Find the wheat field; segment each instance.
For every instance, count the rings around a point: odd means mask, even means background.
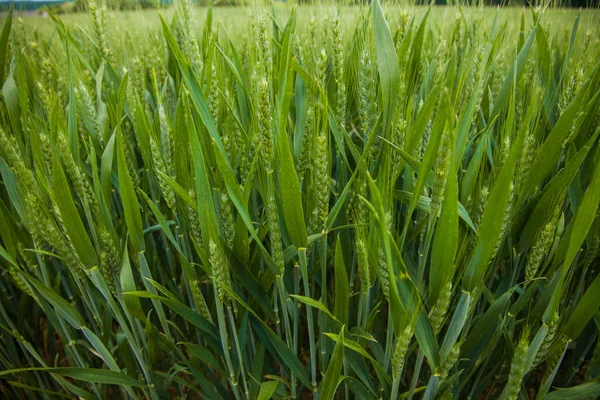
[[[10,399],[310,399],[594,399],[600,397],[600,143],[600,11],[551,8],[498,8],[478,6],[416,7],[374,2],[360,6],[274,4],[267,6],[197,8],[188,0],[179,0],[173,7],[155,11],[107,12],[101,4],[90,3],[86,13],[42,17],[9,13],[1,18],[0,56],[0,397]]]

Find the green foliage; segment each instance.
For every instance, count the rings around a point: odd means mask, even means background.
[[[211,399],[354,398],[521,398],[533,394],[538,398],[596,398],[599,392],[600,262],[600,43],[596,12],[449,7],[405,8],[378,2],[356,7],[288,6],[194,9],[190,0],[183,0],[163,13],[114,14],[104,8],[138,8],[139,2],[75,3],[84,16],[33,20],[4,18],[0,39],[0,398],[207,398]]]

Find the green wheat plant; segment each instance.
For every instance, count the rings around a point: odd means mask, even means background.
[[[0,40],[0,398],[221,399],[592,399],[600,397],[600,36],[598,12],[548,8],[410,7],[374,2],[359,6],[274,4],[270,7],[195,8],[190,0],[180,0],[170,9],[120,14],[92,2],[88,13],[43,19],[6,14]]]

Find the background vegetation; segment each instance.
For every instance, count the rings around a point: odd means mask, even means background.
[[[432,4],[439,5],[455,5],[453,4],[500,6],[522,6],[526,7],[550,4],[553,7],[598,8],[599,0],[553,0],[549,2],[518,0],[469,0],[462,2],[457,2],[453,0],[434,0]],[[16,10],[23,11],[41,9],[49,6],[53,12],[59,14],[71,12],[86,12],[89,7],[90,0],[18,0],[14,1],[0,1],[0,10],[8,10],[12,2]],[[105,0],[101,2],[110,10],[130,10],[168,8],[174,4],[174,0]],[[212,6],[217,7],[244,6],[269,4],[263,0],[222,0],[218,1],[208,0],[194,0],[191,5],[195,6],[206,7]],[[429,5],[432,1],[418,0],[386,0],[381,3],[393,6]],[[371,2],[364,0],[339,0],[333,1],[329,0],[325,3],[334,3],[340,6],[365,6]],[[300,0],[295,3],[306,5],[322,5],[323,1],[311,0]],[[275,1],[274,4],[286,4],[286,1]]]

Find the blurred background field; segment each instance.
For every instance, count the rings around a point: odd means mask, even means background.
[[[111,45],[117,46],[126,43],[122,40],[138,33],[150,32],[160,33],[158,11],[167,18],[171,18],[175,10],[174,6],[166,5],[161,9],[113,10],[107,9],[106,14],[107,34],[111,39]],[[248,33],[250,16],[260,10],[268,9],[266,5],[256,4],[249,5],[214,7],[212,12],[215,19],[225,24],[236,42]],[[298,20],[300,29],[307,26],[310,19],[325,11],[337,10],[344,19],[343,28],[346,34],[353,29],[356,22],[369,5],[340,5],[336,3],[327,3],[323,5],[300,4],[298,8]],[[507,25],[506,34],[508,38],[518,36],[522,8],[518,6],[500,7],[479,7],[466,5],[462,11],[467,17],[481,20],[490,26],[497,12]],[[16,14],[16,28],[24,31],[29,38],[38,31],[41,42],[47,40],[55,29],[55,23],[46,15],[39,15],[44,11],[39,11]],[[546,13],[546,23],[558,34],[562,29],[565,35],[571,27],[572,21],[579,13],[579,9],[568,7],[549,8]],[[432,8],[431,15],[432,34],[449,34],[458,12],[454,7],[439,6]],[[581,13],[582,34],[593,39],[599,38],[600,28],[600,11],[593,8]],[[428,7],[409,4],[405,5],[386,5],[386,15],[390,17],[391,29],[395,28],[393,22],[403,10],[422,17]],[[73,26],[77,29],[90,29],[92,22],[89,14],[84,12],[62,13],[61,18],[66,25]],[[194,11],[196,33],[201,34],[206,18],[208,7],[196,4]],[[293,6],[292,2],[274,2],[274,9],[280,23],[285,22]],[[5,17],[0,14],[0,24]],[[592,40],[592,45],[596,45],[597,41]]]

